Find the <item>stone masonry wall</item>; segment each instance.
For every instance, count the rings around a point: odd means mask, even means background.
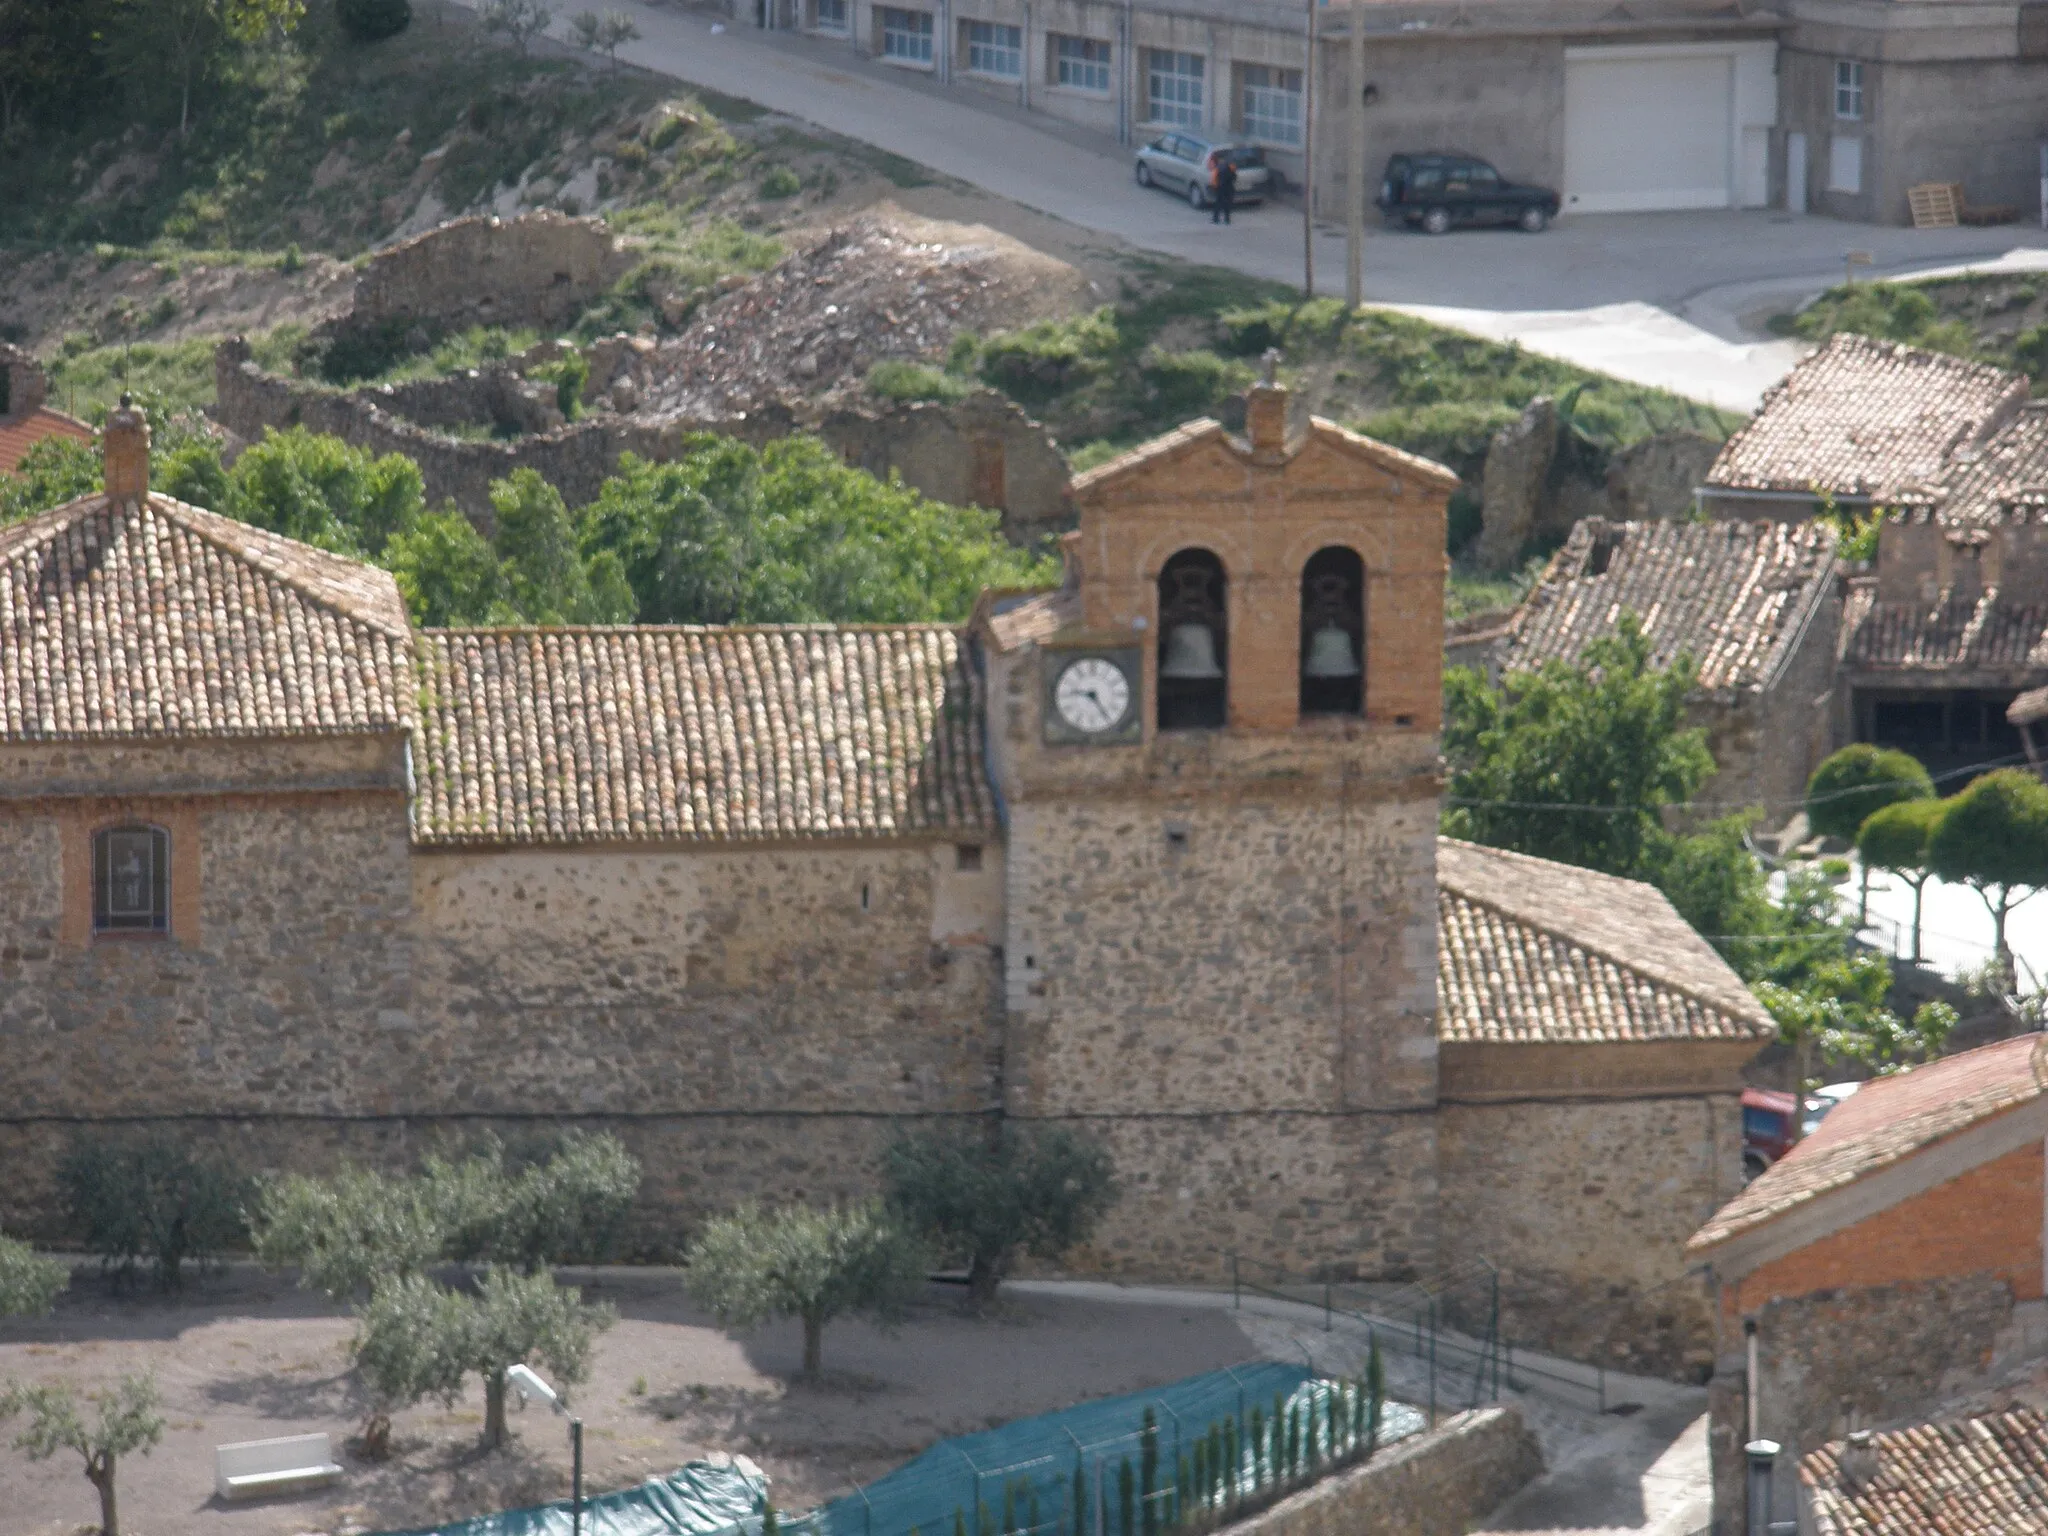
[[[1544,1470],[1541,1449],[1516,1408],[1507,1405],[1458,1414],[1423,1434],[1395,1444],[1358,1467],[1330,1477],[1224,1530],[1231,1536],[1399,1536],[1459,1536]]]
[[[373,256],[357,279],[352,311],[345,323],[363,325],[420,317],[464,323],[563,325],[631,268],[636,255],[600,221],[540,211],[507,221],[482,215],[457,219]]]
[[[1690,1269],[1683,1244],[1704,1220],[1741,1187],[1739,1105],[1734,1094],[1443,1105],[1437,1117],[1446,1260],[1481,1254],[1500,1266],[1503,1337],[1573,1358],[1653,1374],[1702,1380],[1714,1361],[1713,1315],[1704,1284]]]

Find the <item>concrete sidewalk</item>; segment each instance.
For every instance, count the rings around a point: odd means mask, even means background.
[[[1867,251],[1874,260],[1863,276],[1891,276],[2026,253],[2020,260],[2048,259],[2048,233],[2024,227],[1919,231],[1747,211],[1570,217],[1540,236],[1477,230],[1433,238],[1373,225],[1366,240],[1366,293],[1371,301],[1620,377],[1746,413],[1799,356],[1798,347],[1760,334],[1761,317],[1794,306],[1841,278],[1848,250]],[[1244,211],[1232,226],[1217,226],[1176,199],[1135,187],[1129,153],[1102,136],[984,97],[966,95],[857,54],[844,42],[730,26],[672,3],[618,0],[644,36],[620,52],[631,63],[876,146],[994,195],[1148,251],[1298,286],[1304,270],[1299,208],[1279,205]],[[1342,230],[1321,226],[1314,237],[1318,293],[1342,293],[1344,265]]]

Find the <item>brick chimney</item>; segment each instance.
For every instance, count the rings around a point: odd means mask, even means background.
[[[1284,454],[1286,436],[1289,392],[1277,382],[1278,350],[1273,348],[1264,355],[1265,371],[1263,379],[1248,391],[1246,402],[1246,432],[1255,458],[1276,460]]]
[[[132,396],[123,393],[118,408],[108,416],[102,434],[106,495],[117,505],[141,502],[149,493],[150,432],[145,413],[134,406]]]

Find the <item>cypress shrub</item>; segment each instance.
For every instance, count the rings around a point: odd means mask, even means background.
[[[1224,1457],[1226,1473],[1226,1496],[1234,1500],[1238,1497],[1242,1477],[1240,1458],[1241,1435],[1239,1429],[1239,1421],[1233,1417],[1224,1423]]]
[[[1252,1487],[1255,1492],[1263,1488],[1265,1481],[1266,1443],[1264,1414],[1262,1409],[1255,1406],[1252,1411],[1250,1426],[1250,1439],[1252,1464],[1251,1475]]]
[[[1177,1455],[1175,1490],[1176,1494],[1176,1519],[1184,1519],[1186,1510],[1191,1500],[1193,1483],[1192,1471],[1187,1457],[1184,1453]]]
[[[1325,1416],[1327,1424],[1327,1448],[1330,1459],[1334,1461],[1339,1457],[1342,1440],[1342,1399],[1341,1388],[1333,1384],[1325,1394]]]
[[[1370,1337],[1367,1365],[1367,1394],[1365,1436],[1365,1453],[1368,1457],[1376,1450],[1385,1395],[1384,1368],[1376,1335]]]
[[[984,1501],[978,1504],[977,1519],[977,1536],[996,1536],[996,1525],[988,1504]]]
[[[764,1506],[764,1510],[762,1526],[762,1536],[778,1536],[779,1522],[772,1502],[766,1502]]]
[[[967,1528],[963,1509],[956,1505],[954,1519],[953,1536],[967,1536]]]
[[[1197,1506],[1206,1505],[1208,1501],[1209,1473],[1208,1450],[1206,1438],[1196,1440],[1193,1451],[1192,1465],[1193,1501]]]
[[[1129,1458],[1124,1456],[1120,1463],[1118,1478],[1118,1493],[1121,1536],[1135,1536],[1134,1503],[1135,1478]]]
[[[1041,1511],[1037,1491],[1027,1483],[1027,1531],[1033,1536],[1038,1536],[1041,1525]]]
[[[1272,1477],[1275,1483],[1280,1484],[1289,1474],[1285,1449],[1287,1412],[1284,1395],[1276,1393],[1271,1426],[1272,1439],[1271,1454]]]
[[[1155,1495],[1158,1485],[1158,1430],[1155,1411],[1149,1404],[1144,1410],[1141,1434],[1141,1457],[1139,1490],[1142,1536],[1156,1536],[1158,1521]]]
[[[1286,1434],[1286,1473],[1289,1480],[1293,1480],[1297,1475],[1300,1467],[1301,1443],[1301,1416],[1297,1405],[1288,1408]]]
[[[1306,1475],[1312,1480],[1317,1474],[1319,1461],[1318,1450],[1318,1415],[1316,1402],[1312,1398],[1305,1406],[1305,1443],[1304,1447]]]
[[[1211,1472],[1211,1491],[1212,1501],[1220,1501],[1225,1490],[1224,1479],[1226,1464],[1223,1426],[1221,1421],[1212,1422],[1209,1432],[1209,1461]]]
[[[1016,1486],[1014,1481],[1006,1481],[1003,1496],[1002,1512],[1000,1529],[1003,1536],[1014,1536],[1017,1530],[1016,1511]]]
[[[1363,1443],[1367,1390],[1365,1379],[1362,1375],[1352,1386],[1351,1395],[1352,1421],[1351,1430],[1351,1438],[1354,1449]]]
[[[1085,1469],[1081,1453],[1077,1449],[1072,1477],[1072,1513],[1073,1519],[1072,1536],[1087,1536],[1088,1526],[1088,1500]]]

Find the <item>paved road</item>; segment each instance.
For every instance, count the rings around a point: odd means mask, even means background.
[[[1434,238],[1374,227],[1366,257],[1368,299],[1633,380],[1666,387],[1732,410],[1748,410],[1797,358],[1793,345],[1763,338],[1760,321],[1839,280],[1847,250],[1870,252],[1873,275],[1894,275],[2000,257],[2048,267],[2048,232],[2019,227],[1916,232],[1756,211],[1571,217],[1539,237],[1487,230]],[[1127,155],[1101,136],[982,98],[966,98],[824,40],[737,27],[713,32],[714,18],[665,0],[623,2],[644,36],[621,51],[634,64],[751,102],[871,144],[1043,213],[1152,251],[1297,284],[1302,277],[1302,229],[1298,210],[1280,207],[1246,211],[1232,227],[1215,226],[1174,198],[1134,187]],[[1316,239],[1317,291],[1342,292],[1342,232],[1324,228]]]

